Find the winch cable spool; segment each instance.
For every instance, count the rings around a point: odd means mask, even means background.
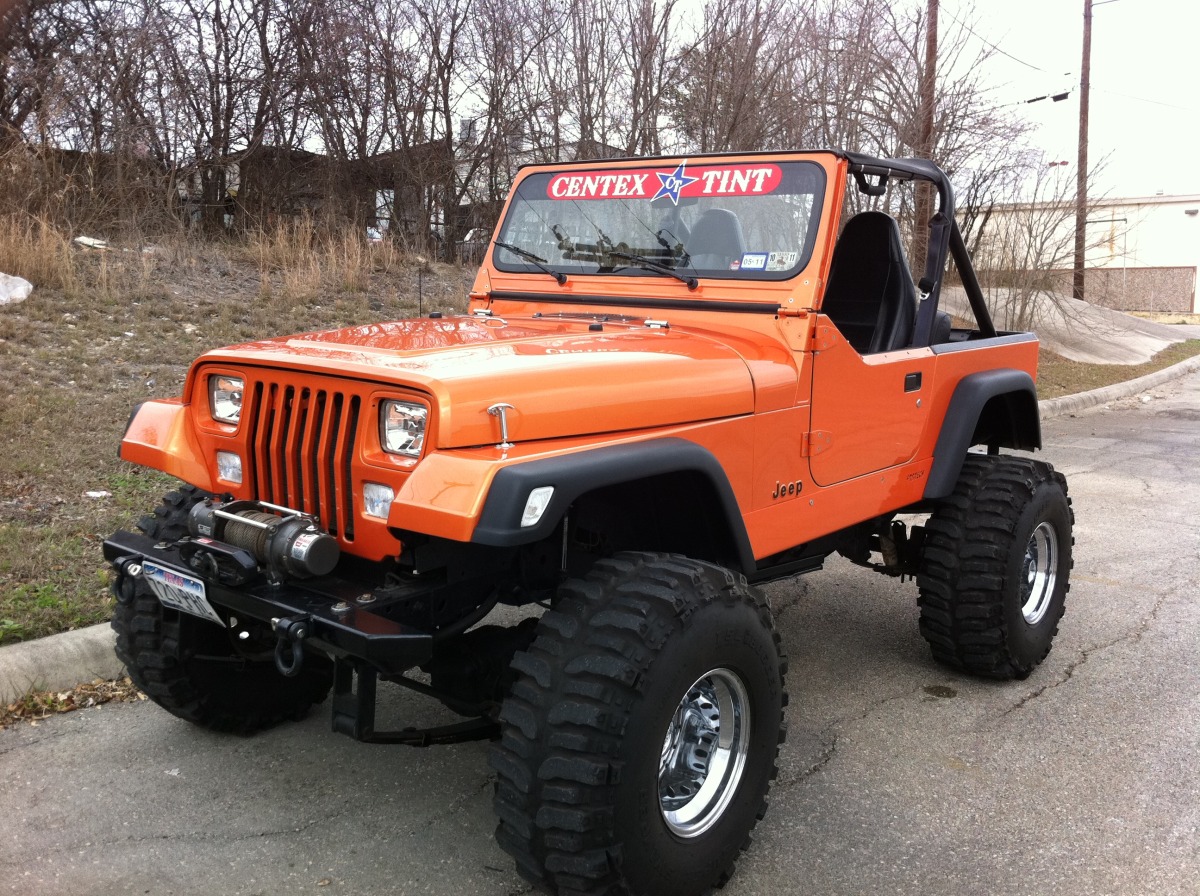
[[[317,521],[309,515],[272,504],[237,501],[226,504],[208,500],[194,507],[189,518],[189,528],[193,535],[211,538],[247,551],[259,562],[268,566],[277,573],[287,573],[300,578],[326,575],[334,570],[340,556],[340,549],[334,537],[318,528]],[[262,506],[280,514],[261,511]]]
[[[267,549],[275,527],[280,521],[280,517],[269,513],[253,511],[242,511],[236,515],[238,519],[226,518],[222,536],[222,540],[249,551],[261,560],[267,557]],[[272,528],[262,528],[254,525],[246,520],[252,520],[266,524]]]

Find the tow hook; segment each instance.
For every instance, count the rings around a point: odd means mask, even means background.
[[[275,665],[280,674],[286,677],[294,677],[299,674],[304,659],[303,642],[310,632],[310,626],[308,617],[286,617],[271,619],[272,627],[278,636],[274,653]]]
[[[128,605],[132,603],[135,597],[136,578],[142,573],[141,564],[133,557],[125,557],[119,559],[114,565],[117,573],[111,583],[111,590],[116,600],[123,605]]]

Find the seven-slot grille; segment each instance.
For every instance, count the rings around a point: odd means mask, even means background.
[[[300,510],[316,516],[325,530],[347,543],[354,540],[354,514],[351,466],[363,398],[337,390],[258,381],[253,384],[249,434],[253,469],[250,474],[258,499]]]

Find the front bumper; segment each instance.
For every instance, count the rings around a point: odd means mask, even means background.
[[[362,585],[329,576],[302,581],[290,581],[279,584],[261,582],[232,588],[205,578],[206,596],[211,604],[241,618],[252,618],[270,625],[277,619],[303,619],[309,624],[305,644],[338,659],[359,659],[386,675],[396,675],[431,659],[434,640],[430,634],[399,623],[360,606],[356,600],[365,592]],[[192,576],[197,574],[184,561],[175,547],[140,534],[119,530],[103,543],[103,556],[119,573],[126,574],[130,564],[140,564],[147,560]],[[349,605],[345,612],[335,612],[333,608],[337,604]]]

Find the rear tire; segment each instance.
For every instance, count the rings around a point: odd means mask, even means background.
[[[212,730],[248,733],[304,716],[313,704],[323,701],[332,685],[332,663],[320,654],[308,653],[298,675],[290,678],[280,675],[270,655],[271,642],[265,639],[235,642],[230,631],[211,622],[163,606],[140,578],[120,578],[113,585],[116,602],[111,624],[116,634],[116,655],[126,666],[132,681],[155,703],[182,719]],[[153,513],[142,517],[137,527],[149,537],[171,542],[187,534],[187,516],[193,505],[208,496],[194,487],[184,486],[167,494]]]
[[[783,729],[785,659],[764,598],[739,575],[706,563],[661,554],[623,554],[597,564],[586,578],[566,583],[558,607],[542,617],[536,641],[512,663],[521,674],[501,709],[502,738],[489,759],[498,776],[494,804],[499,817],[498,843],[514,857],[523,877],[559,894],[701,894],[724,883],[764,811]]]
[[[981,676],[1000,679],[1024,679],[1048,654],[1064,611],[1072,566],[1073,514],[1065,478],[1048,464],[1023,458],[969,455],[952,495],[942,502],[928,521],[918,582],[921,632],[938,662]]]

